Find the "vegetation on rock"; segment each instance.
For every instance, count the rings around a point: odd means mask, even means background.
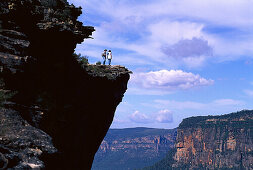
[[[73,53],[73,57],[75,58],[82,68],[86,68],[87,67],[89,63],[88,60],[88,56],[83,56],[79,53],[80,54]]]

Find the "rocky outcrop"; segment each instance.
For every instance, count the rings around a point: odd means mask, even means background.
[[[87,66],[83,68],[72,54],[77,44],[90,37],[95,28],[83,25],[76,19],[81,13],[81,9],[68,4],[66,0],[1,0],[0,5],[0,95],[1,108],[0,112],[0,168],[35,168],[58,169],[90,169],[95,154],[98,148],[111,124],[116,107],[121,101],[127,86],[130,71],[121,66]]]
[[[140,128],[129,128],[125,129],[110,129],[107,134],[100,147],[96,155],[93,166],[93,169],[104,170],[131,169],[142,168],[146,166],[151,165],[158,160],[163,158],[170,149],[174,147],[176,136],[176,129],[170,129],[172,130],[164,129]]]
[[[94,77],[98,77],[105,78],[105,77],[110,80],[113,80],[122,75],[127,74],[131,74],[132,72],[128,70],[123,66],[117,65],[112,66],[104,65],[95,65],[89,64],[84,67],[84,68],[87,72],[90,75]]]
[[[202,168],[209,169],[248,169],[246,170],[253,169],[253,122],[253,111],[249,111],[245,110],[240,112],[219,116],[207,116],[193,117],[182,120],[184,121],[179,125],[178,129],[176,146],[177,150],[174,158],[175,162],[172,167],[177,168],[198,169]]]

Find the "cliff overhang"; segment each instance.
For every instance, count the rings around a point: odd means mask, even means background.
[[[122,66],[103,66],[89,65],[86,69],[81,66],[73,55],[76,44],[91,36],[95,28],[88,26],[84,26],[76,19],[81,13],[81,9],[68,4],[66,0],[1,0],[0,5],[0,100],[1,107],[0,114],[0,168],[35,168],[58,169],[90,169],[95,154],[112,122],[116,108],[121,101],[127,88],[130,71]]]

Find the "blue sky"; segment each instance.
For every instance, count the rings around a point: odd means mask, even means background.
[[[101,54],[104,49],[111,49],[113,54],[112,65],[123,65],[133,71],[123,102],[117,108],[112,128],[140,127],[171,128],[177,127],[183,118],[201,115],[213,115],[229,113],[245,109],[253,109],[253,9],[253,0],[152,0],[69,0],[70,3],[83,8],[83,13],[79,18],[84,24],[94,26],[96,30],[93,34],[93,39],[86,40],[76,48],[76,53],[89,56],[89,62],[94,63],[98,61],[102,61]]]

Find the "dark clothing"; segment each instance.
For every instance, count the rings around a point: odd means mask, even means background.
[[[105,65],[107,55],[105,50],[102,54],[103,61],[103,65]]]

